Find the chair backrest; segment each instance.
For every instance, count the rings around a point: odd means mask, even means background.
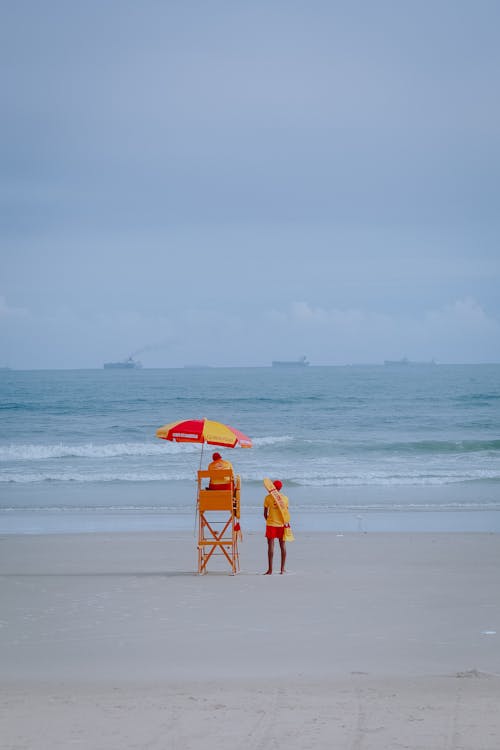
[[[227,469],[219,469],[211,471],[203,470],[198,471],[198,497],[199,511],[203,512],[211,510],[232,511],[233,507],[234,489],[234,477],[231,471]],[[229,487],[222,489],[205,489],[203,486],[204,480],[214,480],[225,484],[229,475],[231,479]]]
[[[206,511],[228,511],[233,512],[234,503],[232,490],[200,490],[198,493],[198,501],[200,514]]]
[[[202,470],[198,471],[198,485],[201,489],[201,484],[204,479],[207,479],[216,483],[224,484],[228,483],[228,476],[233,488],[234,486],[234,476],[232,470],[225,468],[227,469],[215,469],[210,471],[206,470]]]

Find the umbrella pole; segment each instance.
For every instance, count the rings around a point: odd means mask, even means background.
[[[196,498],[195,516],[194,525],[194,535],[196,536],[197,527],[198,515],[198,498]],[[203,452],[204,444],[202,441],[202,447],[200,455],[200,459],[199,470],[201,470],[202,466]]]

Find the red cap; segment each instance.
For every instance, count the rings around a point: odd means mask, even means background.
[[[221,454],[217,452],[214,452],[212,457],[214,461],[221,460]]]
[[[282,486],[282,482],[279,480],[273,480],[273,483],[275,487],[278,491],[281,490]]]

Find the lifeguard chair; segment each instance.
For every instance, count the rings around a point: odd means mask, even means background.
[[[232,474],[227,484],[228,469],[220,469],[211,471],[198,471],[197,509],[199,518],[198,525],[198,573],[203,574],[207,572],[207,565],[212,556],[223,556],[230,565],[232,573],[236,574],[239,570],[238,538],[240,533],[238,520],[240,516],[240,477]],[[209,489],[203,486],[208,484],[210,480],[225,482],[225,489]]]

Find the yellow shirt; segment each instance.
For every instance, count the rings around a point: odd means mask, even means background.
[[[280,493],[282,503],[285,507],[282,513],[278,507],[277,502],[270,493],[265,497],[264,504],[264,508],[268,510],[268,513],[266,521],[266,525],[276,527],[282,527],[285,522],[288,523],[290,517],[288,507],[289,504],[288,497]]]
[[[228,475],[222,479],[214,480],[210,479],[210,486],[214,488],[220,486],[218,485],[224,486],[232,481],[233,473],[233,469],[232,464],[228,461],[221,459],[216,461],[212,461],[208,466],[208,471],[217,470],[228,469]]]

